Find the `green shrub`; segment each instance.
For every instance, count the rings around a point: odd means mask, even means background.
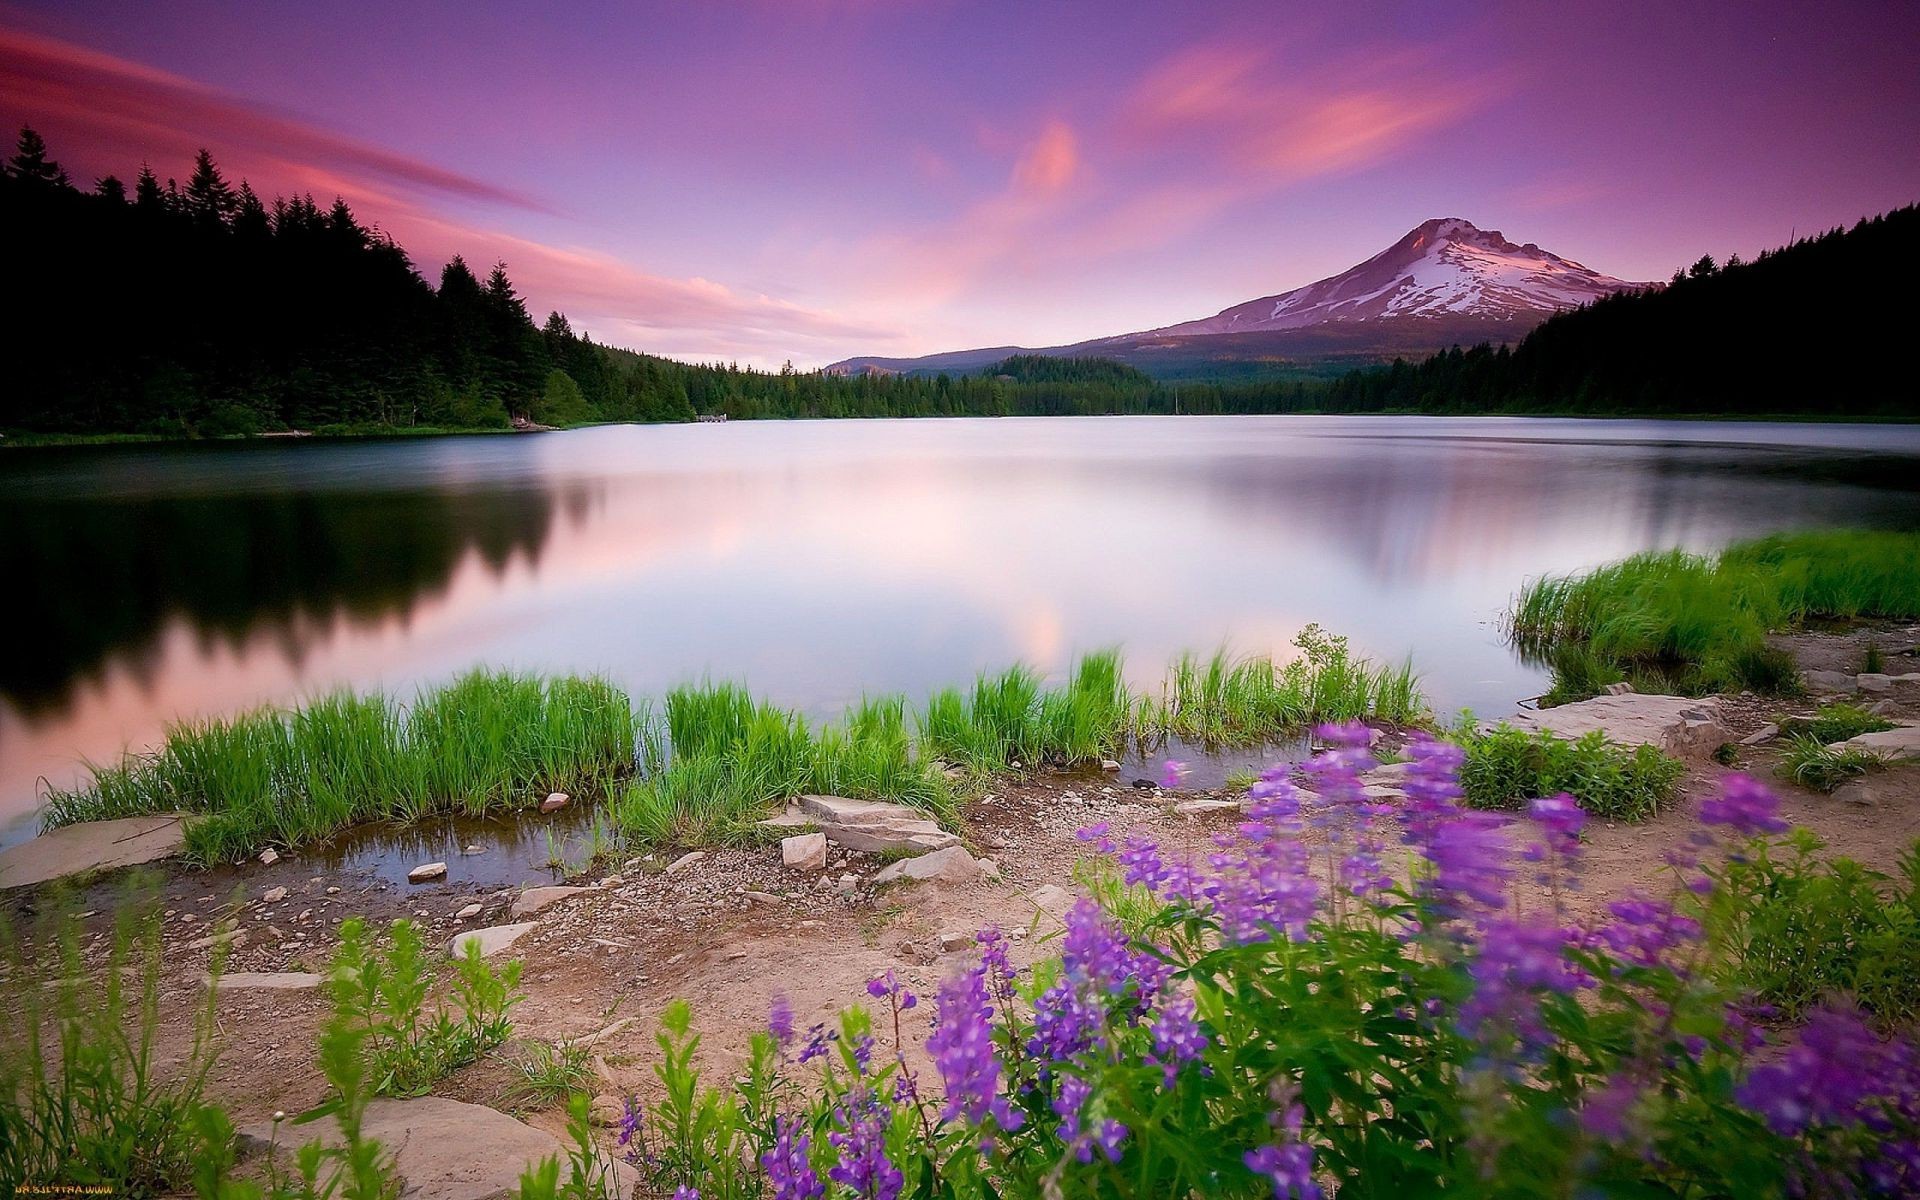
[[[1883,731],[1895,728],[1895,724],[1854,704],[1841,701],[1832,701],[1821,706],[1813,718],[1780,721],[1781,732],[1790,736],[1806,736],[1823,745],[1843,741],[1864,733]]]
[[[1797,784],[1822,793],[1830,793],[1848,781],[1883,768],[1886,764],[1881,756],[1869,750],[1828,745],[1809,735],[1800,735],[1792,738],[1782,764],[1783,772]]]
[[[1528,733],[1503,723],[1487,733],[1466,732],[1460,739],[1466,752],[1459,779],[1468,803],[1477,808],[1520,809],[1528,800],[1567,792],[1588,812],[1606,819],[1638,821],[1655,815],[1674,801],[1684,769],[1682,763],[1646,744],[1629,750],[1609,742],[1597,730],[1572,741],[1544,731]]]
[[[1824,843],[1810,831],[1801,828],[1775,845],[1763,840],[1712,873],[1716,887],[1700,912],[1724,949],[1723,977],[1775,1009],[1781,1020],[1796,1021],[1822,1000],[1855,1001],[1889,1027],[1904,1026],[1920,1015],[1920,842],[1901,857],[1901,877],[1894,881],[1847,858],[1819,859]]]
[[[363,919],[356,917],[343,921],[329,981],[337,1017],[350,1029],[364,1035],[371,1071],[371,1091],[378,1096],[422,1096],[433,1082],[503,1042],[511,1033],[510,1011],[523,998],[519,990],[522,963],[514,959],[496,974],[471,941],[453,962],[455,1013],[442,1008],[427,1016],[424,1005],[435,979],[418,925],[405,918],[392,922],[385,950],[376,944]]]

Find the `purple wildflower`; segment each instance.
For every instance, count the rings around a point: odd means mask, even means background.
[[[1296,1104],[1288,1107],[1275,1123],[1282,1135],[1279,1142],[1262,1146],[1243,1155],[1243,1162],[1251,1172],[1268,1177],[1272,1184],[1275,1200],[1318,1200],[1324,1194],[1312,1177],[1313,1151],[1300,1137],[1305,1112]]]
[[[798,1122],[782,1115],[775,1121],[776,1137],[775,1145],[761,1156],[760,1162],[772,1191],[773,1200],[820,1200],[826,1188],[812,1168],[810,1158],[810,1140],[804,1132],[797,1132]]]
[[[1566,857],[1576,857],[1580,850],[1580,836],[1588,817],[1568,793],[1561,793],[1554,796],[1532,800],[1529,806],[1529,816],[1542,826],[1548,847],[1556,853]]]
[[[1510,848],[1504,823],[1490,814],[1478,812],[1456,812],[1446,819],[1435,823],[1428,832],[1425,853],[1434,870],[1427,888],[1437,901],[1443,915],[1455,915],[1472,907],[1496,910],[1505,904],[1505,886],[1511,874]]]
[[[884,974],[869,981],[866,989],[869,995],[876,999],[888,999],[897,1004],[901,1010],[908,1010],[917,1006],[918,998],[897,979],[894,971],[889,970]]]
[[[1778,800],[1765,785],[1745,774],[1730,774],[1722,780],[1720,794],[1701,801],[1697,817],[1703,825],[1726,827],[1739,836],[1746,837],[1785,832],[1791,825],[1777,815]]]
[[[1592,1135],[1610,1142],[1626,1141],[1631,1131],[1632,1110],[1640,1099],[1641,1089],[1632,1079],[1624,1075],[1617,1075],[1610,1079],[1605,1086],[1587,1096],[1579,1115],[1580,1126]]]
[[[1609,912],[1617,919],[1596,931],[1597,939],[1625,961],[1638,966],[1661,966],[1666,951],[1680,945],[1697,941],[1702,931],[1698,920],[1674,912],[1671,905],[1636,894],[1610,904]]]
[[[1068,1075],[1061,1079],[1059,1092],[1050,1105],[1061,1120],[1059,1133],[1080,1163],[1090,1163],[1096,1148],[1110,1163],[1120,1158],[1120,1146],[1130,1131],[1117,1120],[1105,1119],[1090,1130],[1084,1127],[1084,1110],[1092,1092],[1091,1085],[1079,1077]]]
[[[1473,1037],[1509,1031],[1525,1045],[1535,1045],[1546,1036],[1539,1012],[1540,992],[1570,993],[1593,982],[1567,957],[1568,933],[1552,923],[1523,919],[1500,919],[1487,922],[1481,931],[1479,954],[1468,969],[1476,990],[1459,1011],[1462,1029]]]
[[[679,1185],[675,1191],[673,1200],[701,1200],[701,1194],[697,1188],[687,1185]]]
[[[776,993],[771,1000],[768,1021],[768,1030],[783,1053],[791,1043],[794,1037],[794,1014],[790,1003],[784,994]]]
[[[938,1025],[925,1044],[947,1090],[943,1119],[963,1118],[976,1126],[990,1117],[1003,1129],[1018,1129],[1022,1121],[1021,1114],[1011,1109],[999,1091],[1000,1064],[995,1051],[992,1030],[993,1009],[989,997],[985,964],[942,983],[936,1001]]]
[[[1169,759],[1162,764],[1160,779],[1161,787],[1170,790],[1180,787],[1188,773],[1189,764],[1184,761]]]
[[[1179,1066],[1199,1059],[1207,1047],[1208,1040],[1197,1024],[1195,999],[1182,995],[1163,1001],[1151,1029],[1154,1052],[1162,1062],[1167,1085],[1171,1086]]]
[[[1112,839],[1110,823],[1100,822],[1075,830],[1075,838],[1081,842],[1094,844],[1095,848],[1104,854],[1111,854],[1114,850],[1114,843]]]
[[[837,1129],[829,1133],[829,1140],[838,1152],[837,1162],[829,1171],[829,1178],[866,1200],[897,1200],[904,1185],[904,1176],[886,1155],[885,1136],[891,1117],[890,1111],[869,1093],[863,1091],[844,1098],[833,1110]]]
[[[809,1029],[807,1043],[798,1058],[798,1062],[803,1065],[826,1053],[829,1043],[838,1039],[838,1033],[829,1029],[823,1024],[817,1024]]]
[[[641,1159],[643,1152],[639,1139],[644,1121],[643,1110],[637,1099],[630,1094],[622,1099],[622,1110],[617,1126],[616,1145],[625,1150],[625,1157],[629,1162],[637,1164]]]
[[[1824,1009],[1814,1012],[1781,1063],[1757,1068],[1735,1094],[1741,1104],[1763,1118],[1775,1132],[1792,1137],[1813,1127],[1859,1124],[1880,1116],[1895,1090],[1911,1090],[1896,1087],[1909,1053],[1903,1046],[1880,1042],[1857,1013]]]

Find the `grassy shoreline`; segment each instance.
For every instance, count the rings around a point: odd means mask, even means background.
[[[1595,694],[1611,683],[1628,680],[1641,689],[1691,694],[1742,688],[1769,693],[1791,693],[1800,687],[1794,663],[1766,642],[1768,632],[1798,627],[1810,619],[1920,618],[1920,532],[1830,530],[1777,535],[1732,544],[1716,554],[1698,555],[1682,551],[1646,552],[1581,574],[1535,578],[1523,588],[1507,614],[1511,637],[1522,651],[1551,666],[1555,683],[1544,702],[1559,703]]]
[[[334,693],[297,709],[265,708],[224,719],[172,725],[161,748],[92,767],[90,782],[48,792],[43,827],[171,810],[198,814],[187,826],[187,857],[199,863],[242,860],[269,846],[298,847],[360,823],[533,808],[553,790],[607,803],[615,831],[634,844],[709,844],[750,838],[756,821],[784,797],[813,791],[895,801],[951,817],[959,790],[1000,771],[1098,761],[1129,743],[1152,745],[1171,735],[1223,744],[1254,744],[1317,721],[1364,719],[1407,724],[1427,715],[1410,665],[1381,666],[1353,656],[1344,640],[1310,627],[1295,641],[1302,655],[1289,663],[1219,651],[1204,662],[1190,655],[1179,659],[1156,694],[1128,690],[1117,650],[1083,655],[1062,686],[1051,688],[1023,665],[980,676],[969,691],[942,688],[917,707],[900,694],[865,698],[837,722],[816,727],[798,712],[758,699],[734,684],[709,682],[672,689],[658,708],[599,679],[474,672],[401,703],[381,694]]]

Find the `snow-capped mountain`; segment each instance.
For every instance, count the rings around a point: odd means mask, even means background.
[[[1112,356],[1151,370],[1155,363],[1208,359],[1350,357],[1414,353],[1478,341],[1516,338],[1552,314],[1622,290],[1646,286],[1617,279],[1528,243],[1516,245],[1496,231],[1483,231],[1462,218],[1426,220],[1382,252],[1344,272],[1297,289],[1235,305],[1213,316],[1150,330],[1035,350],[1005,347],[931,355],[921,359],[855,358],[829,366],[828,371],[967,371],[1017,353]]]
[[[1635,285],[1598,272],[1529,243],[1516,246],[1497,231],[1483,231],[1461,218],[1425,221],[1383,252],[1342,273],[1295,290],[1233,306],[1214,316],[1115,339],[1124,340],[1146,336],[1188,336],[1298,329],[1329,322],[1352,322],[1404,317],[1476,317],[1498,321],[1544,317]]]

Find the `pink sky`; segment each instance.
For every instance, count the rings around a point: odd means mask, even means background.
[[[198,145],[263,192],[339,193],[408,248],[429,276],[455,251],[483,264],[502,258],[538,313],[557,307],[600,339],[679,357],[812,367],[855,353],[911,354],[994,343],[1053,344],[1188,320],[1345,269],[1431,216],[1460,216],[1628,279],[1660,278],[1701,253],[1745,253],[1920,198],[1920,9],[1909,3],[1832,5],[1476,4],[967,4],[934,0],[705,0],[701,3],[536,5],[65,0],[0,6],[0,120],[37,126],[75,178],[133,174],[142,160],[182,178]]]

